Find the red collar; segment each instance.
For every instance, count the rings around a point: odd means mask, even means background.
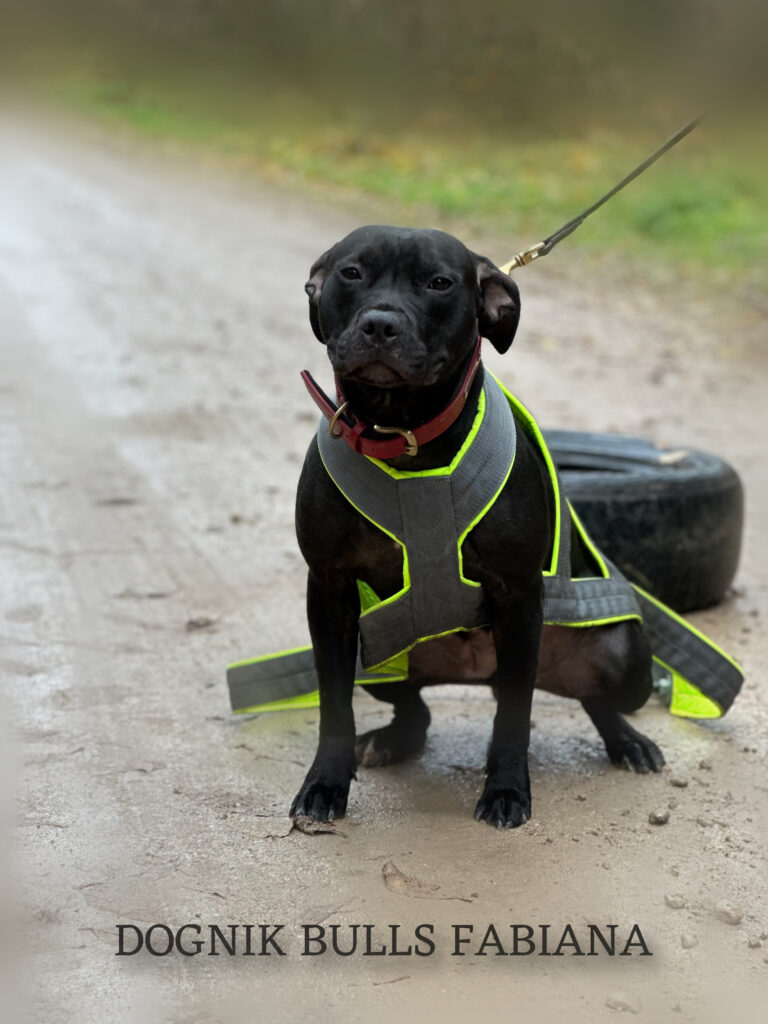
[[[386,460],[405,454],[416,456],[419,447],[436,438],[451,426],[461,413],[480,364],[482,338],[478,337],[476,345],[464,375],[449,404],[436,416],[425,423],[413,429],[382,427],[353,413],[343,395],[339,381],[336,379],[338,406],[334,404],[322,390],[308,371],[302,371],[301,376],[309,393],[329,423],[329,433],[336,439],[343,438],[352,449],[364,455]],[[363,436],[366,431],[398,435],[385,440]]]

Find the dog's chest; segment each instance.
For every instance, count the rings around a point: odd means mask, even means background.
[[[402,545],[372,525],[361,516],[358,523],[353,548],[353,559],[355,575],[358,579],[365,580],[382,600],[402,590],[404,577],[404,561]]]

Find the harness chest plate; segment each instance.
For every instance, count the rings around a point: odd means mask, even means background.
[[[363,585],[364,608],[360,617],[361,661],[366,669],[383,667],[421,641],[455,631],[473,629],[489,622],[481,585],[463,576],[462,545],[468,533],[489,511],[510,476],[515,458],[518,428],[528,431],[549,471],[556,507],[555,543],[550,567],[545,572],[544,621],[570,625],[586,625],[641,616],[631,585],[596,553],[602,576],[585,579],[571,579],[570,549],[572,516],[546,446],[530,414],[486,372],[474,424],[458,453],[448,467],[423,471],[398,471],[382,462],[362,456],[330,437],[323,419],[316,435],[320,454],[327,473],[350,503],[370,521],[403,547],[403,589],[381,602]]]

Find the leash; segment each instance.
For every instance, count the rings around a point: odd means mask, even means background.
[[[567,222],[560,229],[541,241],[513,257],[511,261],[500,268],[505,274],[510,272],[548,254],[558,243],[571,234],[593,213],[636,178],[698,126],[702,119],[700,114],[681,128],[662,145],[636,167],[603,196],[580,214]]]

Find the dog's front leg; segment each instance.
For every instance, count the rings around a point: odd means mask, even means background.
[[[355,777],[355,726],[352,708],[352,694],[357,653],[359,598],[354,580],[339,574],[317,574],[310,570],[308,581],[307,602],[308,618],[319,682],[320,704],[320,727],[317,753],[305,780],[290,809],[290,816],[309,816],[322,822],[344,817],[351,780]]]
[[[511,592],[491,598],[494,638],[497,655],[497,708],[487,762],[485,789],[476,806],[475,817],[499,828],[514,828],[526,822],[530,817],[531,803],[528,756],[532,696],[537,673],[543,618],[543,588],[540,583],[529,592]]]

